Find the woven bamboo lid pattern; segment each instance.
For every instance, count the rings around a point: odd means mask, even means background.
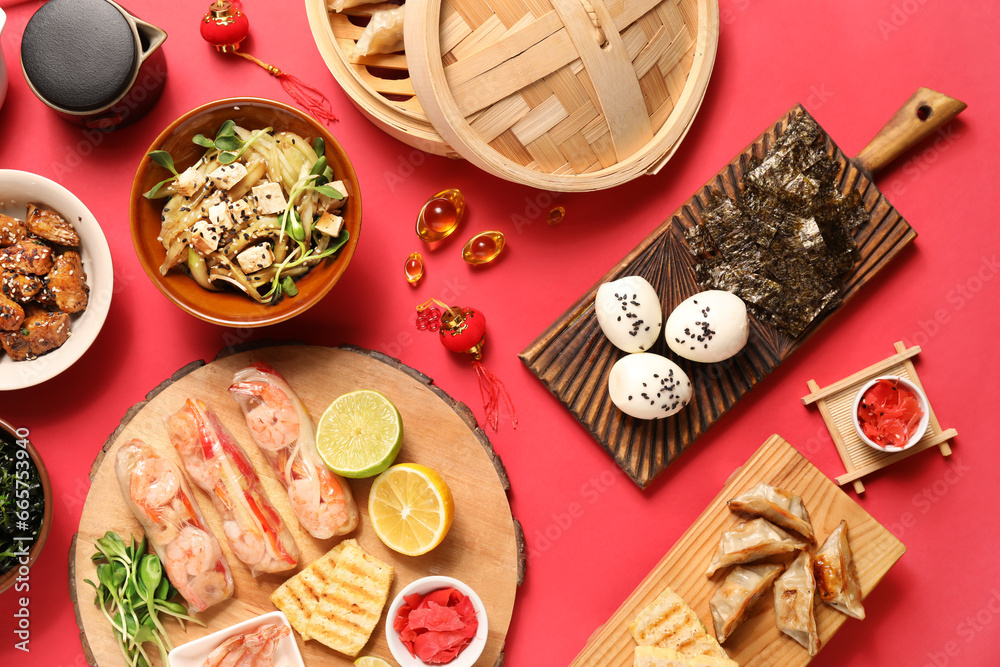
[[[348,9],[343,13],[328,11],[325,0],[306,0],[307,15],[314,39],[324,60],[334,77],[357,108],[382,130],[411,146],[430,153],[455,158],[461,157],[449,147],[434,128],[423,111],[410,82],[406,57],[403,53],[384,55],[354,56],[355,45],[374,11],[395,7],[389,4],[368,4]]]
[[[405,26],[408,63],[413,86],[429,119],[442,137],[464,157],[489,172],[506,179],[549,190],[578,191],[610,187],[659,169],[685,134],[704,96],[718,44],[718,0],[408,0]]]

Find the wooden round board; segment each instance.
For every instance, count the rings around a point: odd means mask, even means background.
[[[402,413],[405,437],[397,462],[419,462],[434,468],[445,478],[454,495],[456,510],[453,526],[442,544],[425,556],[405,557],[383,546],[368,522],[367,503],[371,480],[350,480],[361,518],[359,527],[351,534],[365,551],[393,566],[395,574],[388,602],[407,584],[420,577],[435,574],[452,576],[470,585],[483,598],[489,622],[488,644],[477,666],[502,665],[505,636],[510,622],[517,587],[523,577],[523,536],[511,513],[506,494],[509,484],[502,465],[468,409],[431,385],[431,379],[381,354],[355,348],[331,348],[289,345],[238,353],[191,370],[188,366],[152,392],[147,401],[130,411],[97,458],[91,473],[92,482],[70,554],[70,581],[84,648],[91,666],[118,667],[126,664],[112,635],[111,626],[93,601],[94,591],[83,579],[96,580],[93,541],[109,530],[138,537],[143,532],[124,502],[113,466],[119,445],[137,437],[178,461],[166,435],[163,419],[177,411],[188,397],[197,396],[209,404],[232,434],[244,445],[269,497],[288,524],[302,553],[298,569],[286,573],[262,575],[255,580],[222,539],[222,549],[232,569],[236,591],[233,598],[199,615],[207,626],[187,625],[186,633],[174,622],[166,623],[173,644],[179,645],[274,609],[268,596],[287,578],[335,546],[339,540],[316,541],[300,527],[290,509],[287,495],[260,452],[252,445],[242,413],[227,391],[235,371],[255,361],[267,361],[282,373],[316,420],[334,398],[354,389],[371,388],[384,393]],[[353,664],[353,660],[314,641],[304,642],[296,634],[306,667]],[[383,617],[362,653],[390,660]],[[206,493],[194,490],[209,526],[221,537],[221,523]]]

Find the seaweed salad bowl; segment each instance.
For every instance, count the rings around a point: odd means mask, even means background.
[[[28,439],[24,429],[17,429],[0,418],[0,593],[27,579],[28,568],[34,563],[44,546],[51,525],[53,508],[51,483],[45,466],[38,452]]]

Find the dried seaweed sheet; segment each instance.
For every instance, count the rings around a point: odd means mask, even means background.
[[[738,201],[713,191],[701,215],[701,223],[685,232],[691,253],[697,258],[696,272],[703,287],[730,291],[742,298],[757,315],[792,336],[799,336],[822,311],[837,304],[844,276],[859,260],[854,231],[869,218],[857,191],[842,194],[836,184],[842,168],[827,152],[824,133],[806,113],[796,115],[762,159],[750,161]]]

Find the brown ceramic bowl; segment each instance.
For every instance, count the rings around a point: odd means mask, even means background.
[[[22,571],[21,567],[30,567],[37,558],[45,544],[52,522],[53,504],[51,483],[45,466],[39,454],[32,444],[28,442],[25,448],[38,472],[43,491],[44,503],[44,509],[42,523],[36,540],[30,549],[27,562],[15,566],[10,570],[4,573],[0,573],[0,594],[14,585]],[[18,436],[13,426],[0,419],[0,428],[11,441],[16,441]]]
[[[231,327],[260,327],[287,320],[309,309],[324,297],[343,274],[353,255],[359,238],[362,211],[359,184],[350,160],[341,145],[322,124],[297,109],[271,100],[252,98],[229,98],[208,103],[188,112],[169,125],[150,146],[137,169],[130,197],[130,226],[134,247],[146,274],[166,297],[185,311],[208,322]],[[194,163],[205,150],[190,140],[198,133],[212,138],[227,118],[248,129],[272,127],[277,131],[292,131],[308,139],[320,136],[325,140],[327,157],[336,179],[344,182],[349,195],[341,213],[350,239],[337,255],[326,260],[296,282],[299,292],[295,297],[284,296],[278,303],[271,305],[260,304],[235,290],[215,292],[206,290],[181,271],[171,271],[165,276],[158,270],[167,253],[158,240],[161,210],[166,200],[148,200],[142,195],[170,174],[148,158],[148,153],[156,149],[169,151],[179,172]]]

